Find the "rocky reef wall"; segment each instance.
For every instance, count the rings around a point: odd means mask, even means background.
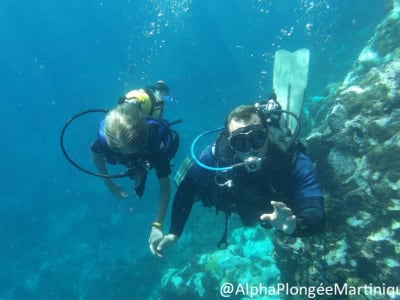
[[[277,253],[277,261],[283,281],[305,286],[325,284],[350,284],[354,286],[369,285],[398,285],[400,276],[400,29],[400,8],[399,1],[394,1],[392,10],[387,17],[376,29],[375,33],[360,54],[353,67],[342,83],[329,85],[327,96],[319,100],[315,107],[313,121],[315,128],[306,140],[310,155],[316,163],[326,194],[325,203],[328,217],[325,234],[307,239],[295,239],[280,235],[275,236],[274,241]],[[299,241],[303,246],[298,249]]]

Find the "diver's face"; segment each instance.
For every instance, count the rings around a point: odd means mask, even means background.
[[[248,122],[242,120],[236,119],[232,119],[228,125],[229,137],[229,142],[232,149],[241,157],[247,157],[251,155],[254,156],[263,157],[266,155],[268,142],[268,134],[267,130],[261,123],[261,121],[258,116],[256,116]]]

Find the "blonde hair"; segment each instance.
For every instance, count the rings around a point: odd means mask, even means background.
[[[104,127],[104,131],[107,143],[113,150],[133,150],[131,152],[136,152],[137,150],[142,148],[146,145],[148,136],[148,130],[145,117],[143,113],[135,103],[125,103],[120,105],[119,105],[114,109],[108,112],[105,119]]]

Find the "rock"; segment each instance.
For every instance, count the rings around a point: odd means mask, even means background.
[[[295,242],[287,238],[275,238],[274,242],[278,265],[281,271],[281,276],[285,281],[306,286],[324,284],[353,282],[360,285],[383,282],[397,286],[400,275],[400,263],[398,257],[400,250],[400,224],[399,220],[400,204],[400,47],[400,1],[394,1],[393,10],[377,28],[375,34],[364,48],[343,82],[324,99],[331,106],[326,109],[327,115],[319,115],[312,121],[317,125],[306,140],[310,156],[315,160],[326,193],[325,202],[327,213],[327,226],[325,234]],[[293,245],[302,245],[299,249]],[[299,259],[299,250],[302,254]]]
[[[219,289],[224,283],[233,283],[238,289],[239,296],[241,292],[239,284],[252,286],[256,286],[261,283],[266,286],[272,286],[278,282],[280,272],[276,266],[273,257],[273,245],[270,237],[270,233],[264,229],[259,227],[252,228],[238,228],[232,232],[233,243],[229,245],[227,249],[204,253],[196,255],[180,270],[173,268],[169,269],[163,277],[158,293],[157,299],[169,299],[173,295],[175,299],[216,299],[220,298]],[[179,293],[175,292],[179,289]]]

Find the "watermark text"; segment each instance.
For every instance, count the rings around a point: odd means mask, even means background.
[[[252,298],[256,298],[262,296],[280,296],[284,295],[289,296],[304,296],[310,299],[313,299],[322,296],[354,296],[358,295],[373,296],[387,296],[392,297],[400,295],[400,286],[386,285],[387,284],[375,285],[372,284],[359,286],[354,286],[346,283],[342,284],[324,285],[322,284],[318,286],[292,286],[287,283],[278,283],[274,285],[268,286],[261,283],[257,284],[241,283],[234,284],[227,281],[226,283],[222,284],[219,291],[221,296],[225,298],[228,298],[232,296],[246,296]]]

